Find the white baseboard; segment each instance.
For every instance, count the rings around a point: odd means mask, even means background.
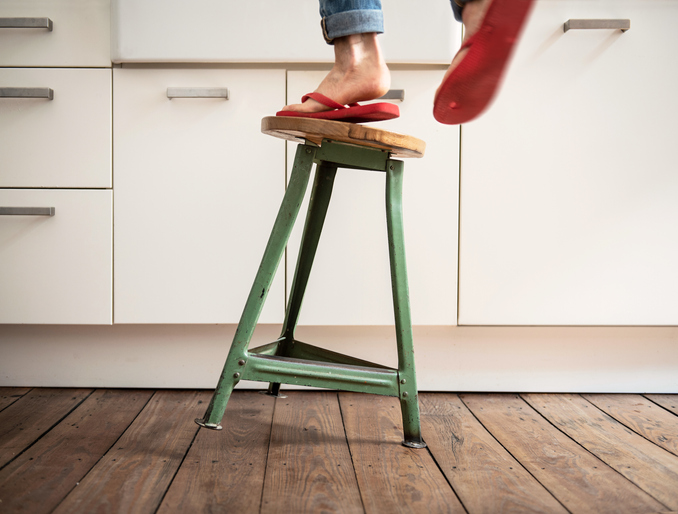
[[[425,391],[626,392],[678,393],[678,327],[415,327],[415,348],[419,389]],[[235,330],[235,325],[146,325],[70,326],[0,325],[0,386],[69,387],[214,388]],[[298,327],[296,339],[392,367],[396,364],[394,329],[390,327]],[[279,336],[280,326],[260,325],[255,332],[252,347],[273,341]],[[263,388],[263,384],[243,382],[238,387]]]

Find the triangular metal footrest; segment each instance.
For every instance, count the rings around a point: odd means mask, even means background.
[[[280,340],[273,343],[250,350],[247,365],[243,371],[242,379],[249,380],[327,388],[394,396],[399,396],[398,370],[296,341],[287,347],[287,356],[275,356]]]

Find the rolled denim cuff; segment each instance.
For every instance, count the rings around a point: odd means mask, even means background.
[[[321,23],[324,38],[328,44],[331,44],[335,38],[356,34],[373,32],[378,33],[384,33],[383,11],[379,10],[368,10],[362,9],[360,10],[352,10],[336,13],[322,18]]]
[[[451,0],[451,4],[455,19],[460,22],[462,22],[462,15],[463,5],[472,0]]]

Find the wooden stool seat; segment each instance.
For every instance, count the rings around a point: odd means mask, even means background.
[[[200,426],[218,430],[233,388],[241,380],[269,382],[268,395],[280,397],[280,384],[287,384],[362,392],[399,398],[403,421],[404,445],[413,448],[425,448],[421,433],[405,255],[402,204],[404,162],[393,157],[423,157],[425,143],[419,139],[357,124],[305,118],[267,117],[262,119],[262,133],[299,142],[284,196],[216,389],[204,417],[196,420]],[[294,336],[301,307],[332,193],[335,177],[340,167],[384,174],[386,218],[398,361],[398,368],[391,368],[334,352],[299,341]],[[277,269],[282,259],[307,189],[314,165],[316,169],[299,252],[280,337],[269,344],[250,349],[249,345]],[[256,202],[256,191],[251,195]]]
[[[365,125],[309,118],[272,116],[262,118],[261,130],[265,134],[297,142],[310,141],[320,146],[323,139],[353,144],[360,146],[367,146],[389,152],[395,158],[421,158],[424,154],[426,142],[411,136],[395,133]]]

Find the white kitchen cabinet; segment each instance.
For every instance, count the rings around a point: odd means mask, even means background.
[[[0,190],[0,323],[61,324],[111,324],[113,320],[112,299],[113,255],[112,240],[111,89],[109,0],[6,0],[0,3]],[[31,208],[54,208],[54,216],[30,214]]]
[[[111,69],[11,68],[0,68],[0,90],[50,89],[52,98],[0,98],[0,187],[89,188],[110,188],[112,184],[111,155]],[[12,94],[21,94],[20,90]]]
[[[112,192],[105,190],[42,190],[0,189],[0,208],[55,208],[54,215],[7,215],[0,209],[0,323],[65,324],[112,324]]]
[[[457,312],[456,300],[459,128],[438,124],[432,117],[433,96],[444,74],[443,70],[415,70],[392,72],[392,89],[404,89],[404,100],[397,103],[402,111],[399,119],[378,123],[375,127],[418,137],[427,143],[425,156],[421,159],[405,159],[405,174],[403,198],[406,248],[413,323],[419,325],[455,325]],[[385,208],[385,176],[381,173],[339,168],[325,224],[300,317],[300,325],[390,325],[394,323],[390,278]],[[296,102],[305,93],[313,90],[324,76],[323,72],[290,71],[288,75],[288,102]],[[296,225],[288,250],[288,266],[289,286],[294,272],[303,223]],[[292,162],[294,151],[288,151],[288,167]]]
[[[675,121],[678,117],[678,103],[673,100],[678,89],[678,34],[674,26],[678,16],[678,2],[652,0],[554,1],[538,2],[497,101],[483,118],[462,127],[459,324],[472,325],[675,325],[678,321],[678,177],[675,160]],[[630,19],[630,30],[562,30],[568,19]]]
[[[0,17],[3,21],[3,25],[0,29],[0,66],[67,67],[110,67],[110,0],[1,0],[0,5]],[[24,18],[38,18],[38,27],[17,27],[26,24]]]
[[[260,119],[280,109],[285,102],[285,74],[283,70],[151,68],[114,68],[115,212],[115,323],[237,323],[255,275],[284,192],[284,141],[260,134]],[[284,273],[281,266],[260,321],[265,323],[282,322],[284,310]],[[167,98],[168,88],[227,88],[229,98]]]
[[[112,0],[112,58],[114,62],[262,62],[266,63],[315,62],[333,62],[333,48],[325,43],[322,34],[317,0],[289,0],[281,2],[266,0],[231,1],[225,0],[197,0],[190,2],[179,0]],[[460,24],[454,20],[449,3],[441,0],[389,0],[384,2],[385,33],[380,38],[388,62],[413,63],[449,63],[458,47]]]

